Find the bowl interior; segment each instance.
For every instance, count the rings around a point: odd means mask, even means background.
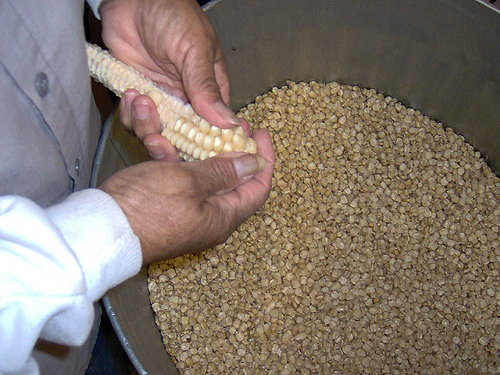
[[[417,2],[404,2],[392,0],[371,1],[291,0],[221,0],[208,3],[204,9],[217,31],[224,49],[231,81],[232,105],[234,111],[250,102],[258,95],[277,85],[285,84],[286,80],[327,82],[333,81],[370,88],[391,96],[454,129],[484,154],[490,166],[499,175],[500,168],[500,12],[490,5],[478,1],[464,0],[424,0]],[[144,268],[137,276],[108,292],[104,299],[106,310],[122,343],[140,374],[177,374],[176,369],[165,350],[151,310],[146,283],[146,272]],[[140,143],[123,130],[118,122],[108,121],[98,157],[94,185],[98,185],[118,170],[147,159],[147,155]]]

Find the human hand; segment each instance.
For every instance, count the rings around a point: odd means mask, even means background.
[[[167,91],[191,103],[196,112],[210,123],[221,128],[232,127],[241,123],[229,108],[229,83],[224,59],[218,39],[210,23],[195,0],[146,0],[104,0],[100,7],[103,29],[103,40],[114,56],[134,67],[150,78]],[[159,131],[158,117],[153,102],[135,92],[126,94],[121,106],[122,120],[128,128],[146,137],[151,134],[156,136]],[[173,148],[168,142],[155,136],[153,139],[145,139],[145,144],[151,143],[157,146],[151,153],[171,155]],[[150,116],[147,122],[143,119],[148,111]],[[139,106],[142,110],[141,115],[136,111]],[[140,121],[135,121],[138,115]]]
[[[263,205],[269,194],[275,161],[275,157],[269,134],[266,130],[257,130],[253,136],[258,146],[258,155],[246,154],[227,154],[210,158],[200,162],[179,163],[159,162],[146,162],[123,170],[114,175],[102,185],[101,189],[111,195],[121,207],[128,218],[134,232],[140,239],[145,264],[158,260],[171,258],[187,253],[194,253],[214,246],[225,241],[237,227]]]

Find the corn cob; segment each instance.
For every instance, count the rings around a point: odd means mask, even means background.
[[[189,161],[200,160],[225,152],[240,151],[255,153],[257,148],[254,140],[247,137],[243,128],[239,127],[232,129],[221,129],[210,124],[195,113],[190,104],[185,104],[181,99],[167,93],[135,69],[116,59],[108,52],[95,45],[87,43],[87,50],[88,62],[91,76],[97,81],[101,83],[120,97],[128,89],[135,89],[144,95],[150,96],[156,103],[162,126],[162,133],[179,151],[182,158]]]

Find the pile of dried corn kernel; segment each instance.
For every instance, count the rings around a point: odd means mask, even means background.
[[[331,374],[388,373],[393,374],[500,373],[500,182],[470,145],[461,137],[420,113],[374,91],[339,84],[291,83],[287,87],[273,89],[242,110],[239,115],[271,132],[277,155],[277,164],[270,198],[262,210],[242,225],[226,243],[196,256],[191,255],[150,266],[149,273],[150,300],[167,349],[182,374]]]

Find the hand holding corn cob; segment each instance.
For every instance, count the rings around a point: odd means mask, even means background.
[[[269,195],[275,160],[270,137],[266,130],[260,129],[254,135],[259,145],[259,155],[245,154],[234,157],[221,157],[211,158],[195,163],[165,163],[152,161],[138,164],[122,170],[114,175],[102,185],[101,189],[111,196],[120,206],[127,217],[134,232],[140,238],[144,264],[148,264],[154,261],[171,258],[184,254],[198,252],[225,241],[234,230],[264,204]]]
[[[95,45],[87,44],[87,52],[90,72],[93,78],[102,83],[116,94],[121,97],[127,89],[136,89],[141,94],[150,96],[156,103],[162,126],[162,134],[175,146],[180,150],[180,155],[186,160],[203,160],[207,158],[224,152],[239,151],[256,153],[257,149],[255,141],[247,137],[243,128],[239,127],[232,129],[221,129],[210,124],[196,114],[190,105],[183,103],[181,99],[175,97],[165,92],[136,70],[114,58],[106,51]]]
[[[154,99],[162,128],[162,134],[181,151],[181,156],[188,160],[201,159],[200,163],[167,163],[147,162],[119,171],[100,187],[113,197],[123,210],[136,234],[140,238],[145,263],[203,249],[226,239],[235,228],[262,206],[269,195],[275,159],[270,136],[266,130],[258,129],[250,139],[242,128],[233,126],[240,122],[226,105],[229,101],[229,84],[221,48],[213,29],[195,0],[104,0],[99,9],[102,19],[104,42],[121,61],[92,45],[87,46],[90,70],[93,77],[121,96],[130,88]],[[250,154],[201,160],[216,154],[230,151],[244,151]],[[184,104],[183,100],[189,101],[206,120],[199,117],[190,105]],[[138,68],[158,84],[152,81],[123,62]],[[177,97],[168,94],[158,86],[165,87]],[[251,155],[257,151],[257,143],[260,155]],[[146,137],[160,136],[151,134]]]
[[[205,158],[222,152],[233,151],[255,152],[255,142],[247,137],[243,129],[233,128],[241,123],[228,107],[229,99],[229,82],[222,49],[214,29],[198,4],[195,0],[128,0],[104,0],[98,9],[102,19],[102,39],[112,54],[121,61],[110,59],[111,55],[92,46],[88,46],[89,64],[93,76],[121,96],[126,89],[135,88],[141,94],[151,96],[157,105],[163,134],[179,150],[182,157],[188,160]],[[157,137],[163,145],[168,144],[161,137]],[[134,132],[142,123],[134,123]],[[192,106],[185,106],[183,102],[189,102]],[[144,74],[139,74],[132,66]],[[203,120],[194,112],[193,107]],[[154,82],[144,77],[150,77]],[[228,127],[233,129],[221,130]]]

